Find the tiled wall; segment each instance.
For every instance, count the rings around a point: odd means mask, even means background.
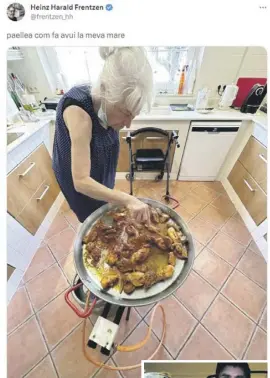
[[[23,276],[24,272],[30,263],[34,255],[59,209],[63,201],[63,196],[60,194],[44,220],[38,231],[34,236],[31,234],[24,228],[11,216],[7,212],[7,263],[16,267],[16,269],[8,281],[7,290],[7,300],[9,302],[16,290]],[[43,141],[51,154],[51,144],[49,123],[47,125],[33,135],[8,154],[7,161],[9,173],[13,169],[34,150],[35,150]]]

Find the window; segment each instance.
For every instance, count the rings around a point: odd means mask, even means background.
[[[166,95],[177,95],[182,71],[185,68],[185,83],[182,94],[192,94],[193,87],[190,83],[190,74],[195,72],[198,59],[198,48],[181,46],[169,47],[146,47],[149,61],[153,69],[155,89],[155,94]],[[73,86],[88,83],[94,86],[97,81],[100,72],[104,62],[99,56],[98,47],[56,47],[54,48],[46,48],[52,71],[55,78],[55,87],[62,89],[67,90]]]

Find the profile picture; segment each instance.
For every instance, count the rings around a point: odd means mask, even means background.
[[[23,5],[19,3],[13,3],[9,5],[7,9],[7,14],[8,18],[12,21],[19,21],[24,17],[25,13],[25,9]]]

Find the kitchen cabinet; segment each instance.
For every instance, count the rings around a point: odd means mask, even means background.
[[[257,226],[261,223],[266,219],[267,215],[267,197],[265,193],[259,185],[255,180],[248,172],[239,159],[235,164],[230,174],[229,173],[228,179],[243,204],[256,224]]]
[[[15,168],[10,172],[7,178],[7,207],[8,213],[14,217],[17,221],[33,235],[35,234],[58,195],[60,190],[52,169],[52,160],[48,151],[43,143],[25,159]]]
[[[257,226],[259,226],[267,217],[267,148],[258,140],[252,135],[251,135],[229,175],[228,180],[242,203]]]
[[[267,149],[257,140],[252,136],[249,140],[246,146],[242,152],[239,158],[240,162],[259,185],[266,194],[267,192]]]
[[[168,140],[166,137],[154,132],[147,132],[142,134],[136,135],[132,140],[132,153],[134,154],[137,149],[161,149],[166,154],[168,144]],[[117,172],[129,172],[129,147],[125,139],[128,133],[124,131],[120,133],[120,148],[118,164],[117,168]],[[175,150],[175,144],[172,144],[170,151],[170,167],[172,167],[172,163],[174,158]],[[170,136],[171,136],[172,131],[168,131]]]

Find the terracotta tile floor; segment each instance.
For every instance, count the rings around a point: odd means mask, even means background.
[[[173,182],[171,186],[173,195],[181,200],[180,206],[176,210],[188,224],[195,240],[196,256],[193,270],[183,285],[170,297],[162,302],[165,307],[167,320],[167,331],[163,345],[158,354],[156,359],[202,360],[243,359],[260,360],[266,358],[266,335],[267,325],[266,296],[266,264],[264,260],[220,183],[182,182]],[[79,223],[65,202],[59,213],[53,222],[25,275],[23,281],[8,307],[8,378],[28,377],[65,378],[105,378],[138,377],[138,370],[120,373],[96,369],[84,357],[81,350],[82,322],[65,303],[63,295],[72,282],[75,272],[73,262],[72,245]],[[142,339],[146,333],[150,319],[152,306],[145,306],[132,311],[129,323],[123,318],[117,341],[130,345]],[[106,360],[111,366],[136,364],[150,356],[157,344],[161,333],[160,313],[157,313],[149,343],[142,350],[132,353],[116,353]],[[134,181],[134,189],[137,196],[147,196],[159,200],[165,191],[165,184],[145,181]],[[118,189],[128,192],[129,184],[124,179],[116,184]],[[95,351],[91,354],[99,360],[103,357]],[[87,326],[88,334],[93,326],[89,320]],[[97,317],[91,316],[92,323]]]

